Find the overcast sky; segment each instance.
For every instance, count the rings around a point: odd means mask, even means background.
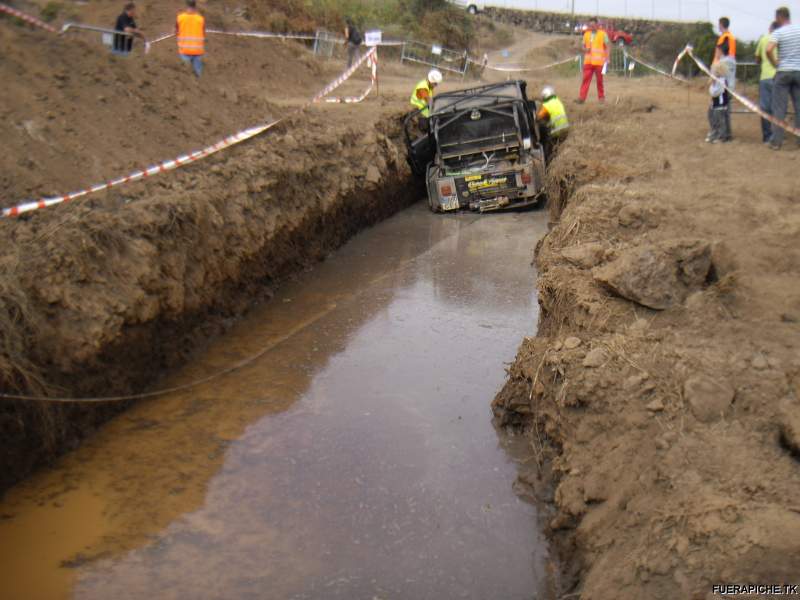
[[[731,29],[737,36],[747,40],[757,39],[768,27],[774,16],[774,10],[779,6],[789,6],[796,21],[800,22],[800,0],[723,0],[574,0],[576,13],[620,16],[625,15],[650,18],[655,17],[661,19],[698,21],[711,19],[715,24],[720,16],[728,16],[732,21]],[[571,0],[509,0],[517,3],[522,2],[530,8],[538,8],[542,10],[569,11],[571,7]]]

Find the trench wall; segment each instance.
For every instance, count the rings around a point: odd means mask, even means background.
[[[359,122],[355,115],[333,127],[324,112],[297,118],[272,134],[133,192],[134,197],[111,194],[94,202],[42,211],[25,220],[3,225],[19,250],[25,268],[13,270],[13,282],[20,318],[3,326],[5,338],[24,339],[24,345],[2,353],[2,387],[5,391],[75,397],[127,394],[158,387],[159,377],[178,366],[207,339],[220,333],[251,306],[267,299],[281,281],[320,260],[360,230],[384,219],[418,198],[405,162],[398,119],[389,111]],[[0,492],[61,453],[76,446],[101,423],[125,408],[126,403],[62,404],[6,400],[0,407]]]

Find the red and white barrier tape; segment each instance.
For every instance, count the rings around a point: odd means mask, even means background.
[[[172,38],[176,36],[175,32],[171,33],[164,34],[152,40],[148,40],[148,44],[152,46],[152,45],[166,40]]]
[[[627,50],[625,54],[629,62],[630,61],[633,63],[639,64],[646,68],[651,70],[665,77],[684,83],[688,83],[687,80],[679,76],[670,73],[643,60],[633,56],[627,53]]]
[[[369,84],[365,91],[360,95],[356,97],[326,98],[326,102],[331,103],[360,103],[372,92],[377,82],[378,72],[377,74],[378,64],[377,51],[374,51],[369,59],[371,70],[371,79]]]
[[[684,50],[680,52],[675,61],[673,65],[672,76],[676,76],[677,70],[679,65],[683,59],[687,54],[691,47],[692,46],[688,45]]]
[[[210,34],[224,35],[238,37],[248,37],[270,39],[283,39],[306,40],[315,40],[317,36],[308,34],[288,34],[253,31],[226,31],[210,29],[205,33]]]
[[[10,208],[3,209],[3,217],[14,217],[24,213],[66,202],[72,201],[85,196],[162,173],[173,170],[191,163],[251,138],[277,125],[281,120],[267,124],[241,131],[203,149],[169,160],[158,163],[152,166],[113,180],[61,196],[46,198],[35,201],[20,204]]]
[[[43,198],[37,201],[23,203],[2,210],[2,217],[13,217],[29,212],[78,199],[89,195],[182,167],[252,138],[276,126],[288,117],[284,117],[277,120],[240,131],[200,150],[183,155],[171,160],[163,161],[144,169],[136,171],[125,176],[61,196]],[[331,83],[294,113],[304,110],[313,103],[318,102],[345,82],[365,61],[370,61],[373,69],[377,69],[377,51],[373,48],[358,60],[352,67]]]
[[[377,48],[373,47],[363,55],[348,69],[338,78],[330,83],[311,100],[309,104],[319,102],[331,93],[354,74],[357,69],[363,64],[369,60],[374,68],[377,69]]]
[[[534,67],[528,67],[510,66],[485,64],[481,61],[477,61],[471,58],[468,59],[469,62],[480,65],[484,68],[498,72],[509,73],[518,73],[545,70],[561,65],[579,61],[581,56],[577,55],[572,57],[545,65]]]
[[[53,33],[57,34],[59,33],[57,29],[37,18],[27,14],[3,3],[0,3],[0,12],[11,15],[32,25]]]
[[[678,63],[683,57],[687,55],[695,62],[699,69],[712,79],[722,85],[731,95],[752,112],[757,114],[774,125],[796,136],[800,137],[800,129],[787,122],[777,118],[762,110],[759,105],[748,98],[732,90],[728,87],[725,79],[716,77],[705,64],[702,60],[698,59],[693,53],[693,47],[687,46],[676,61],[676,69]]]

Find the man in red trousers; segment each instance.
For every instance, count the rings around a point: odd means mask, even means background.
[[[583,73],[583,80],[578,103],[584,103],[587,98],[593,75],[597,78],[598,97],[602,103],[605,98],[603,75],[604,67],[609,58],[610,44],[608,34],[599,26],[596,17],[589,20],[589,26],[583,37],[584,60]]]

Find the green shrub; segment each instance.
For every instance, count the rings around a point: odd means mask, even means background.
[[[392,34],[408,36],[431,42],[436,42],[458,50],[469,47],[474,37],[474,20],[462,10],[453,6],[444,0],[305,0],[304,7],[319,23],[328,28],[337,31],[343,27],[345,18],[351,18],[357,26],[363,30],[374,28],[380,28]]]
[[[56,2],[50,1],[41,9],[40,14],[41,18],[46,22],[51,22],[55,20],[59,15],[64,6],[60,2]]]
[[[645,46],[645,58],[669,70],[677,56],[686,46],[688,42],[692,45],[696,56],[708,64],[713,57],[715,45],[718,37],[710,23],[695,23],[678,27],[672,24],[650,35]],[[687,60],[681,67],[681,73],[686,73],[688,69],[693,76],[700,72],[694,64]]]

